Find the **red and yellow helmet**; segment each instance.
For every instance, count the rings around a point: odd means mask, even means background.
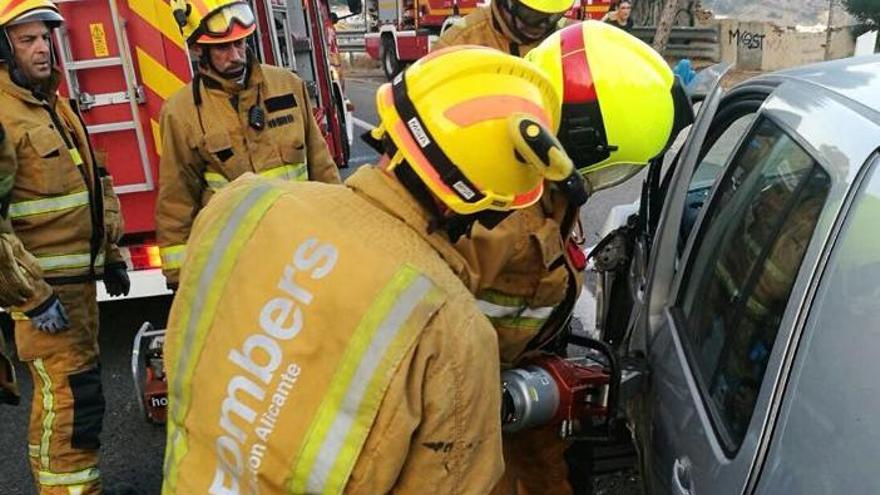
[[[381,124],[373,134],[377,139],[386,136],[394,143],[386,169],[391,170],[406,162],[434,195],[454,212],[465,215],[491,209],[502,211],[527,207],[540,199],[545,178],[565,177],[572,165],[552,136],[559,122],[559,97],[548,80],[537,67],[521,59],[490,48],[472,46],[459,46],[436,51],[421,59],[390,83],[385,84],[377,91],[377,106]],[[552,142],[542,144],[544,152],[530,153],[523,141],[543,139],[551,135]]]
[[[56,5],[51,0],[0,0],[0,27],[5,27],[23,23],[40,21],[49,23],[52,28],[64,21]]]
[[[674,76],[664,59],[651,47],[622,30],[598,21],[587,21],[564,28],[553,34],[525,57],[539,66],[546,74],[562,97],[561,122],[558,137],[581,173],[588,177],[594,189],[619,183],[635,174],[653,158],[663,151],[669,141],[675,117],[675,105],[673,92]]]
[[[245,38],[253,33],[256,28],[256,22],[254,14],[249,4],[242,0],[171,0],[173,14],[181,30],[183,36],[188,44],[218,44],[231,42]]]

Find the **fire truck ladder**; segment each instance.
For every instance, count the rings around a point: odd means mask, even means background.
[[[293,41],[291,67],[305,82],[310,95],[317,102],[318,106],[326,106],[329,102],[321,102],[321,95],[317,88],[317,70],[316,63],[328,64],[327,60],[318,61],[314,55],[314,43],[325,44],[323,27],[318,25],[318,29],[312,29],[305,5],[303,0],[290,0],[283,2],[276,0],[265,0],[273,12],[281,12],[287,15],[281,27],[283,31],[288,30]],[[285,36],[285,32],[279,33],[275,23],[271,23],[272,34],[276,60],[282,61],[278,39]],[[320,9],[315,4],[314,7],[317,18],[321,15]],[[311,36],[311,32],[317,32],[321,39],[316,40]],[[330,74],[329,65],[325,69],[326,73]],[[286,38],[289,43],[290,38]]]
[[[63,64],[63,68],[72,98],[77,99],[82,112],[95,107],[108,105],[129,104],[131,119],[108,123],[87,126],[87,131],[92,135],[115,132],[134,131],[138,146],[138,150],[145,180],[138,184],[129,184],[113,187],[117,193],[126,193],[152,191],[155,187],[147,151],[146,140],[141,121],[139,105],[146,103],[143,86],[138,85],[125,28],[125,20],[120,16],[116,0],[106,0],[109,5],[119,56],[77,60],[73,58],[68,29],[64,24],[57,32],[58,43],[61,48],[60,53]],[[104,67],[120,67],[125,81],[125,91],[95,95],[82,91],[78,78],[78,72]],[[55,3],[81,4],[100,0],[55,0]]]

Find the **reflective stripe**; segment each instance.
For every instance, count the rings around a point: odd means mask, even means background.
[[[80,485],[98,480],[100,477],[100,473],[98,467],[91,467],[80,471],[67,473],[54,473],[47,471],[39,471],[39,484],[47,486],[72,485]]]
[[[168,269],[178,269],[181,267],[186,256],[186,245],[175,245],[172,246],[160,248],[160,252],[163,268]]]
[[[13,219],[35,215],[48,213],[89,205],[89,195],[87,190],[63,196],[12,203],[9,209],[9,216]]]
[[[219,190],[230,182],[222,175],[214,172],[205,172],[204,177],[206,181],[209,188],[215,192]]]
[[[38,445],[29,444],[28,447],[28,453],[30,457],[39,458],[40,456],[40,446]]]
[[[76,148],[71,148],[73,149],[68,149],[70,155],[75,165],[78,166],[84,165],[84,162],[80,153],[78,149]]]
[[[77,485],[73,486],[69,486],[67,487],[68,491],[68,495],[82,495],[85,489],[85,485]]]
[[[550,317],[554,309],[552,306],[545,307],[531,308],[519,306],[515,307],[510,307],[498,305],[482,300],[476,300],[480,309],[488,318],[520,317],[545,320]]]
[[[91,254],[78,254],[38,257],[37,262],[44,271],[48,271],[77,268],[83,268],[91,266]],[[95,266],[102,266],[104,263],[104,254],[100,253],[95,261]]]
[[[173,368],[178,378],[172,382],[169,392],[168,421],[166,427],[168,434],[168,442],[164,469],[166,486],[173,493],[176,489],[179,464],[188,451],[186,433],[182,429],[189,407],[192,376],[208,331],[212,324],[216,308],[239,254],[260,220],[284,191],[266,184],[259,184],[251,187],[243,188],[236,206],[226,217],[215,222],[197,246],[190,246],[188,261],[191,271],[186,283],[182,284],[177,296],[182,307],[190,309],[183,312],[177,328],[181,329],[177,336],[178,357]]]
[[[292,478],[288,489],[288,493],[342,493],[372,425],[388,384],[399,363],[426,322],[442,304],[443,293],[426,277],[410,266],[405,266],[397,272],[391,281],[382,291],[362,318],[349,343],[305,438],[300,454],[295,458]]]
[[[291,181],[304,181],[308,180],[308,170],[305,163],[300,163],[298,164],[286,164],[276,168],[266,170],[259,173],[260,176],[271,178],[276,178]]]
[[[42,429],[39,451],[39,455],[41,462],[41,467],[46,470],[49,466],[49,448],[52,434],[52,430],[55,417],[54,406],[54,398],[52,390],[52,381],[45,367],[42,359],[38,358],[33,361],[34,366],[39,376],[42,383],[41,388],[43,412]],[[42,472],[40,477],[42,478]]]
[[[286,164],[259,172],[256,174],[263,177],[279,179],[291,181],[308,181],[308,169],[306,163],[299,163],[297,164]],[[227,178],[221,174],[214,172],[205,172],[204,177],[207,184],[210,189],[216,192],[226,186],[230,182]]]

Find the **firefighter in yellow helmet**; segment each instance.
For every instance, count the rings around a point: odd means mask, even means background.
[[[666,148],[671,138],[687,123],[680,120],[690,113],[690,103],[665,60],[650,46],[623,31],[601,22],[589,20],[557,31],[529,53],[526,58],[539,66],[550,79],[562,98],[561,123],[557,136],[593,191],[620,184],[637,173]]]
[[[103,165],[97,162],[83,123],[68,101],[56,94],[61,75],[54,65],[50,30],[64,22],[57,8],[50,0],[4,0],[0,2],[0,116],[5,143],[0,154],[0,305],[13,312],[18,357],[28,364],[34,384],[28,443],[33,476],[39,493],[101,493],[98,454],[104,407],[98,360],[98,312],[95,281],[102,276],[111,296],[128,293],[129,283],[125,263],[115,244],[123,234],[118,201],[113,191],[111,179]]]
[[[560,127],[557,134],[566,151],[585,178],[588,190],[593,191],[617,184],[636,173],[665,148],[672,135],[676,104],[672,72],[660,56],[646,44],[620,30],[596,21],[587,21],[556,31],[525,57],[537,64],[549,78],[562,98]],[[503,362],[515,362],[522,354],[540,347],[560,330],[556,325],[570,313],[576,289],[569,286],[567,298],[554,306],[549,320],[540,331],[528,331],[524,324],[536,313],[533,302],[552,279],[553,270],[533,290],[532,305],[517,310],[510,295],[529,295],[530,283],[514,284],[529,279],[515,276],[528,270],[529,262],[520,257],[504,257],[517,237],[538,240],[543,238],[527,228],[511,226],[506,239],[500,235],[513,217],[500,224],[497,229],[458,244],[459,248],[483,247],[472,256],[481,275],[486,273],[485,266],[500,266],[501,275],[490,290],[476,293],[483,308],[494,312]],[[563,494],[572,493],[563,456],[569,444],[558,438],[558,424],[542,428],[513,433],[504,437],[506,469],[504,478],[492,493]],[[553,198],[547,211],[553,212],[554,229],[545,232],[547,245],[559,246],[577,218],[577,206],[552,196],[559,188],[552,186],[545,190],[545,199]],[[578,279],[577,274],[569,268],[568,283]],[[559,271],[574,265],[570,263],[561,264]]]
[[[432,50],[463,44],[471,44],[491,47],[518,56],[523,56],[550,34],[562,23],[564,14],[572,5],[572,0],[492,0],[489,6],[476,9],[447,30],[432,46]]]
[[[196,221],[165,343],[170,408],[163,493],[417,493],[486,493],[502,474],[497,338],[472,297],[472,272],[451,243],[478,222],[492,226],[510,210],[526,207],[540,198],[545,178],[566,179],[576,172],[550,131],[557,125],[559,98],[545,77],[532,64],[493,50],[467,46],[429,55],[377,92],[380,127],[372,134],[385,150],[378,166],[361,167],[342,187],[313,183],[290,183],[250,176],[239,179],[214,197]]]
[[[176,286],[179,270],[186,256],[186,244],[194,218],[214,193],[245,172],[294,181],[312,180],[333,183],[339,183],[338,171],[315,119],[305,83],[297,76],[285,69],[258,63],[245,42],[255,30],[255,17],[248,3],[240,0],[173,0],[172,5],[173,14],[198,64],[197,72],[192,82],[168,99],[163,108],[160,125],[162,140],[156,220],[164,273],[170,287]]]

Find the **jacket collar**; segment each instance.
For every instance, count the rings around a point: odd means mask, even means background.
[[[52,68],[52,74],[46,85],[45,96],[45,100],[38,98],[33,90],[20,86],[13,81],[7,64],[3,63],[0,66],[0,91],[8,94],[18,99],[28,103],[41,106],[47,103],[53,104],[57,96],[57,91],[60,84],[61,76],[60,71],[56,68]]]
[[[387,213],[399,219],[426,241],[447,263],[459,279],[474,293],[477,277],[475,272],[467,263],[464,258],[453,246],[446,235],[440,231],[429,233],[428,228],[430,221],[428,214],[398,181],[376,166],[365,165],[359,168],[344,184],[351,189]]]
[[[250,62],[249,67],[243,81],[231,80],[222,76],[209,66],[203,64],[199,64],[198,70],[203,79],[203,83],[207,89],[221,90],[231,96],[234,96],[247,89],[259,86],[263,81],[263,74],[260,64],[255,62]]]

